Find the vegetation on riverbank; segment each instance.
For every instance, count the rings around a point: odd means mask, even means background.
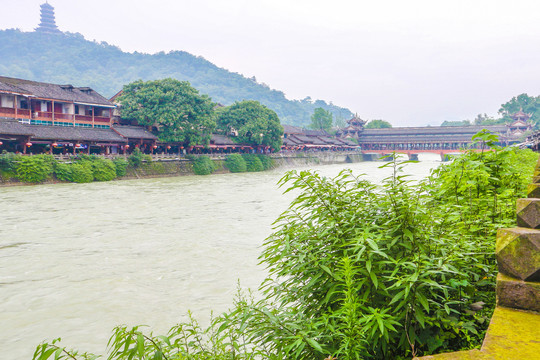
[[[96,181],[109,181],[127,176],[134,177],[149,175],[165,175],[171,172],[162,162],[152,160],[152,156],[143,154],[137,148],[128,158],[120,157],[111,159],[90,155],[80,155],[74,156],[65,161],[56,160],[52,155],[44,155],[24,156],[11,153],[0,153],[0,183],[9,182],[13,179],[22,183],[37,184],[49,181],[60,182],[86,183]],[[231,154],[226,157],[224,167],[231,172],[261,171],[270,169],[274,167],[274,162],[270,156],[262,154]],[[208,175],[213,173],[221,167],[206,155],[189,155],[188,159],[190,164],[188,168],[189,172],[196,175]]]
[[[437,352],[472,348],[480,345],[495,304],[494,290],[496,265],[493,253],[495,233],[498,228],[514,225],[515,199],[523,197],[538,156],[530,151],[511,148],[497,148],[492,151],[467,153],[434,171],[427,179],[414,183],[401,173],[405,163],[393,161],[382,166],[393,168],[393,174],[380,185],[375,185],[345,170],[332,180],[308,171],[288,173],[281,181],[282,187],[300,193],[290,207],[277,221],[275,231],[266,241],[260,260],[270,273],[260,289],[264,297],[256,302],[251,296],[239,293],[233,308],[215,319],[207,330],[199,327],[195,320],[173,327],[166,336],[155,336],[139,328],[117,327],[109,343],[109,359],[373,359],[403,359]],[[38,346],[33,359],[64,358],[87,359],[93,356],[67,350],[56,341]],[[490,143],[489,135],[479,138]]]

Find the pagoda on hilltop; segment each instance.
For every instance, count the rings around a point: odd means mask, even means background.
[[[34,31],[47,34],[58,34],[62,33],[57,27],[55,20],[54,7],[47,3],[40,5],[41,11],[40,9],[41,15],[41,21],[39,25]]]

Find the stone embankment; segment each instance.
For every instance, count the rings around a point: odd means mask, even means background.
[[[528,186],[528,198],[517,200],[517,228],[499,229],[497,234],[496,247],[496,255],[499,271],[496,288],[497,306],[494,312],[481,349],[442,354],[417,358],[426,360],[461,359],[494,359],[509,360],[540,359],[540,159],[534,174],[533,183]]]

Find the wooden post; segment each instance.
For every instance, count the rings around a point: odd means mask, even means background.
[[[95,109],[92,105],[91,110],[92,108],[92,127],[96,126],[95,125]]]
[[[53,124],[54,126],[55,115],[54,117],[55,109],[55,104],[54,100],[52,101],[51,116]]]
[[[15,119],[19,118],[18,117],[18,106],[17,102],[18,100],[18,96],[16,95],[14,95],[14,103]]]

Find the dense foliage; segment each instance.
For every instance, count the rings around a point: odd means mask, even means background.
[[[141,79],[146,81],[155,79],[172,78],[188,82],[202,93],[207,94],[216,102],[226,106],[245,99],[256,100],[275,111],[283,122],[295,125],[308,125],[314,109],[320,107],[332,112],[336,118],[348,119],[353,116],[349,110],[321,100],[312,100],[309,96],[302,100],[288,100],[283,92],[272,89],[266,84],[258,82],[254,77],[250,78],[220,68],[201,57],[192,55],[184,51],[160,52],[152,55],[137,52],[128,54],[117,47],[103,42],[88,41],[80,34],[67,33],[53,36],[34,32],[22,32],[18,30],[1,30],[0,35],[0,51],[2,58],[0,65],[0,75],[61,84],[72,84],[76,86],[88,86],[108,97],[114,96],[125,84]]]
[[[191,159],[192,159],[193,167],[193,172],[197,175],[208,175],[213,173],[216,169],[217,168],[214,162],[207,156],[192,156]]]
[[[273,151],[277,151],[281,148],[282,142],[283,128],[276,113],[257,101],[242,101],[220,110],[218,113],[218,127],[227,133],[237,132],[237,136],[234,139],[240,143],[245,144],[249,144],[254,146],[261,145],[270,147]]]
[[[247,171],[247,166],[245,161],[243,157],[239,154],[230,154],[226,156],[225,165],[230,172],[232,173],[236,173],[243,172]]]
[[[511,115],[521,110],[522,112],[532,115],[530,120],[534,125],[535,129],[540,129],[540,96],[534,97],[523,93],[513,98],[505,104],[502,104],[499,110],[499,114],[503,116],[503,121],[507,122],[511,122],[512,120],[510,116]]]
[[[311,121],[310,128],[317,130],[321,130],[328,131],[332,128],[333,120],[333,116],[331,112],[326,110],[322,108],[316,108],[313,113],[311,117]]]
[[[213,104],[208,96],[202,95],[186,81],[180,81],[170,78],[161,80],[145,81],[139,80],[124,86],[122,94],[117,100],[121,105],[121,114],[122,118],[136,121],[139,125],[154,126],[158,128],[156,134],[161,141],[176,142],[181,142],[188,146],[203,144],[208,144],[212,132],[215,127]]]
[[[273,160],[270,156],[262,154],[258,154],[257,156],[261,162],[262,165],[264,170],[268,170],[274,168],[274,164],[275,165]]]
[[[207,330],[199,328],[194,321],[174,327],[166,337],[143,333],[139,328],[117,328],[109,343],[109,359],[310,359],[407,359],[413,356],[479,346],[495,303],[494,289],[496,266],[493,254],[496,228],[513,224],[515,216],[515,199],[523,197],[538,155],[514,148],[496,149],[492,151],[468,152],[436,170],[425,181],[411,182],[401,172],[406,163],[390,162],[382,166],[393,168],[392,175],[380,185],[375,185],[345,170],[332,179],[308,171],[290,172],[280,181],[281,185],[299,194],[288,209],[278,218],[274,233],[267,239],[260,260],[270,273],[261,287],[263,298],[258,301],[239,293],[234,308],[215,319]],[[56,354],[61,358],[82,358],[55,343],[39,345],[34,359],[47,359]],[[487,145],[495,140],[485,133],[477,137]]]
[[[35,155],[37,156],[25,157],[19,157],[17,161],[16,168],[16,172],[17,178],[21,181],[31,183],[40,183],[50,178],[53,171],[54,158],[49,155]]]
[[[256,172],[263,171],[264,167],[259,157],[255,154],[242,154],[242,156],[246,164],[246,170],[249,172]]]

